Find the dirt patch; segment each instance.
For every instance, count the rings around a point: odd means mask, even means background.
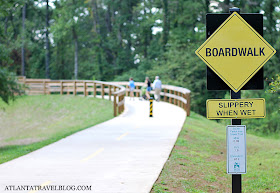
[[[174,149],[177,150],[183,151],[188,149],[189,148],[185,146],[181,146],[175,145],[173,151]]]
[[[226,149],[222,149],[221,151],[217,152],[217,153],[212,155],[211,157],[210,155],[209,161],[219,162],[227,160],[226,159],[226,153],[227,153]]]

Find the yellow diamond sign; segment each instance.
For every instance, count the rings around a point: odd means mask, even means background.
[[[257,32],[236,12],[235,12],[230,15],[220,27],[197,49],[196,54],[226,83],[234,92],[238,92],[263,66],[277,51]]]

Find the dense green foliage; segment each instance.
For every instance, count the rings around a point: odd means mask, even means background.
[[[49,52],[50,79],[80,79],[119,80],[126,81],[131,76],[137,81],[144,81],[145,76],[153,77],[158,74],[164,84],[171,84],[188,88],[192,91],[192,109],[201,114],[205,115],[205,100],[212,98],[223,98],[229,91],[206,91],[206,65],[193,53],[205,40],[205,14],[213,12],[219,13],[224,12],[228,13],[230,7],[236,6],[240,8],[242,13],[264,13],[264,38],[280,53],[279,19],[280,13],[280,0],[254,0],[250,1],[240,0],[193,1],[189,0],[86,0],[82,1],[76,0],[49,0],[50,7],[46,10],[46,0],[13,0],[9,1],[0,1],[1,8],[0,13],[0,38],[1,58],[0,65],[5,67],[19,75],[24,74],[30,78],[45,78],[47,74],[47,56]],[[252,120],[256,123],[256,130],[280,130],[277,117],[279,112],[279,91],[272,94],[267,94],[263,91],[242,91],[244,97],[265,97],[267,104],[267,120]],[[264,77],[270,80],[279,73],[279,65],[280,55],[276,54],[267,63],[264,68]],[[22,70],[22,47],[25,51],[25,71]],[[48,30],[49,32],[50,49],[48,51],[46,36]],[[270,90],[269,85],[272,81],[265,81],[265,90]],[[23,23],[23,8],[26,4],[26,15]],[[268,120],[271,124],[266,124]]]
[[[275,79],[272,79],[272,82],[270,84],[271,87],[269,91],[271,93],[275,93],[280,91],[280,76],[279,73]]]

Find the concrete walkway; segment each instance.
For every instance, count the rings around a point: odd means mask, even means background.
[[[154,102],[154,118],[149,118],[149,101],[140,101],[137,97],[134,102],[126,98],[125,112],[121,115],[111,120],[77,133],[59,141],[27,155],[0,165],[0,192],[15,192],[19,193],[26,192],[30,193],[41,192],[82,192],[105,193],[148,193],[159,175],[165,163],[168,158],[186,117],[185,111],[177,106],[162,102]],[[43,185],[45,189],[48,188],[57,189],[52,191],[30,191],[30,186],[34,186]],[[86,186],[91,186],[91,191],[67,191],[71,188],[81,189],[86,189]],[[29,188],[29,190],[21,191],[15,189],[20,188]],[[60,189],[64,189],[64,191],[57,191]]]

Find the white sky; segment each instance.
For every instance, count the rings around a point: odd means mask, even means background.
[[[35,5],[40,6],[38,7],[46,6],[46,1],[44,0],[39,1],[37,4],[35,1]],[[54,2],[56,1],[54,0],[49,0],[49,6],[53,8],[55,8]]]

